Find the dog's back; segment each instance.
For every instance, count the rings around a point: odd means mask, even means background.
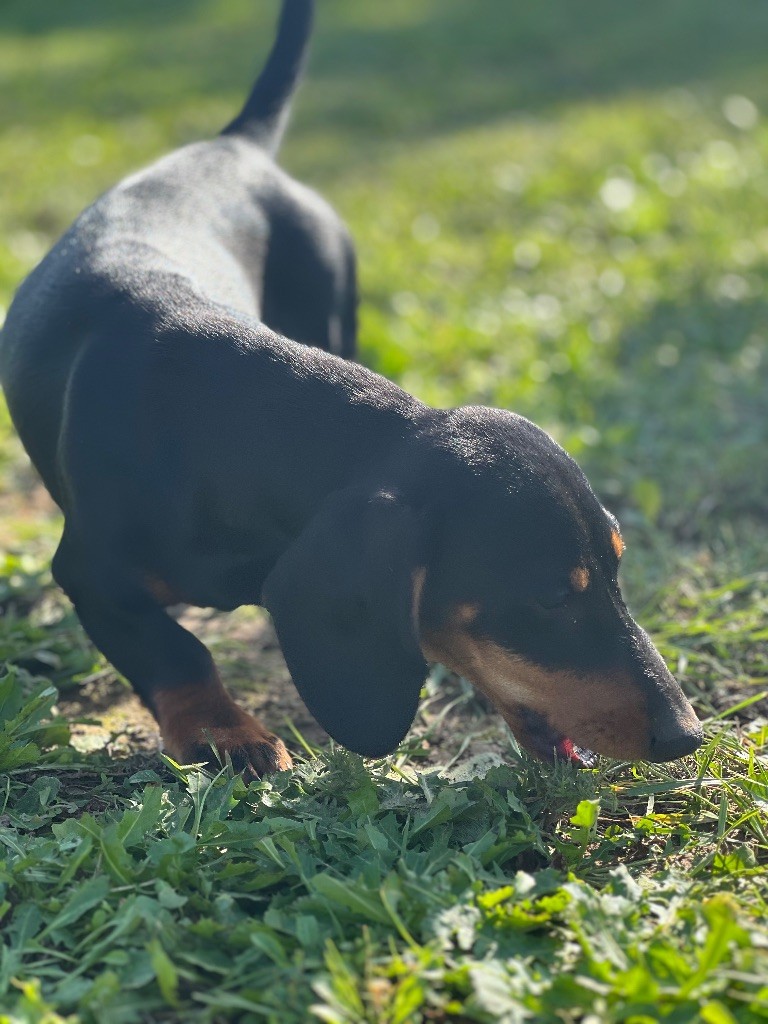
[[[290,101],[305,59],[313,11],[313,0],[284,0],[276,41],[266,64],[240,114],[213,140],[187,145],[123,180],[84,212],[19,288],[0,336],[0,376],[14,423],[31,457],[58,503],[64,498],[56,464],[67,390],[84,348],[122,337],[126,346],[157,335],[175,319],[201,321],[215,308],[247,314],[287,337],[349,357],[354,354],[356,327],[355,255],[346,229],[331,207],[314,192],[290,178],[273,160],[284,130]]]

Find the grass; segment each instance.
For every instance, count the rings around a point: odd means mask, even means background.
[[[764,884],[768,829],[759,808],[768,793],[765,727],[753,729],[742,743],[727,729],[714,737],[694,764],[638,772],[609,765],[601,773],[542,767],[514,757],[479,778],[448,777],[438,768],[418,770],[416,744],[388,762],[369,764],[340,750],[309,758],[294,771],[247,787],[224,770],[212,780],[169,763],[165,769],[81,759],[69,746],[39,751],[67,738],[61,720],[45,723],[56,691],[38,687],[24,707],[14,674],[0,684],[0,760],[10,765],[0,837],[7,850],[0,882],[0,911],[6,915],[0,983],[15,996],[16,1020],[62,1020],[53,1009],[87,1020],[306,1021],[310,1016],[331,1022],[445,1020],[630,1021],[746,1021],[766,1018],[768,941]]]
[[[487,743],[488,715],[466,687],[432,678],[414,734],[394,757],[376,764],[292,738],[305,757],[295,772],[246,787],[225,770],[212,780],[139,751],[121,761],[72,743],[54,702],[107,670],[85,639],[45,568],[57,538],[58,515],[42,502],[4,412],[0,414],[0,662],[0,1021],[403,1022],[750,1022],[768,1019],[768,598],[766,316],[768,265],[768,90],[763,43],[768,13],[756,0],[728,5],[652,0],[636,10],[604,0],[510,7],[499,0],[393,0],[385,5],[324,0],[307,85],[299,97],[283,163],[334,200],[356,236],[362,275],[361,341],[365,361],[435,404],[483,401],[522,411],[550,430],[582,463],[630,541],[624,576],[631,603],[699,709],[709,739],[697,756],[669,766],[602,764],[597,772],[540,767],[519,754],[510,738]],[[270,39],[273,8],[237,0],[138,0],[130,5],[7,1],[0,49],[0,303],[82,206],[129,169],[228,121]],[[249,686],[222,643],[223,666],[235,688]]]

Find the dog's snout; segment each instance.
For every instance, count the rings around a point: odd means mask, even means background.
[[[644,676],[643,685],[646,695],[650,741],[646,759],[653,762],[667,762],[689,755],[701,746],[703,739],[702,728],[694,709],[686,697],[680,685],[671,673],[647,634],[634,624],[635,650],[640,657]]]
[[[701,727],[698,723],[694,726],[682,729],[678,728],[664,732],[660,731],[652,737],[649,760],[656,762],[664,762],[674,760],[692,753],[700,746],[703,740],[703,733]]]

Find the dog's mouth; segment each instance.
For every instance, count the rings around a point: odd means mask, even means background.
[[[591,768],[596,765],[598,755],[594,752],[578,745],[564,734],[551,727],[545,717],[539,713],[528,709],[521,710],[520,716],[523,734],[520,738],[522,745],[542,761],[552,762],[557,761],[569,761],[578,767]]]

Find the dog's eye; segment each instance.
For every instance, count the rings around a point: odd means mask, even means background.
[[[536,600],[536,604],[543,609],[548,610],[559,608],[565,605],[571,594],[570,588],[564,586],[556,591],[541,596]]]

